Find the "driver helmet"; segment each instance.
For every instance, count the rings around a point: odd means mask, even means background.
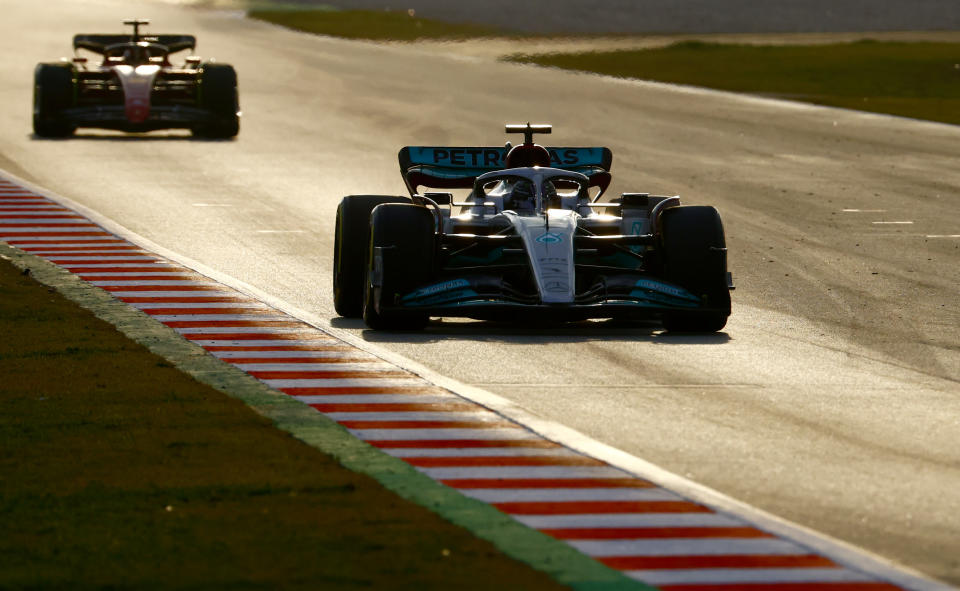
[[[528,210],[535,209],[536,203],[533,184],[529,180],[521,179],[514,184],[506,201],[507,207],[516,210]]]
[[[126,62],[132,65],[140,65],[149,62],[150,53],[146,47],[139,45],[133,45],[126,48],[123,55]]]
[[[543,185],[543,192],[545,207],[548,208],[559,208],[561,205],[561,201],[559,197],[555,186],[552,181],[546,181]]]
[[[140,61],[139,58],[139,48],[133,46],[125,48],[123,55],[124,59],[127,63],[134,64]]]

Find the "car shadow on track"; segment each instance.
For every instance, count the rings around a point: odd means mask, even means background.
[[[508,342],[519,344],[556,343],[573,343],[599,341],[648,342],[660,345],[723,345],[733,340],[726,332],[708,333],[667,333],[656,323],[632,323],[611,320],[578,322],[561,324],[522,324],[486,321],[445,321],[434,318],[423,331],[385,331],[363,330],[361,335],[364,340],[374,343],[398,343],[423,344],[447,341]],[[353,329],[365,329],[362,319],[332,318],[331,324],[334,328]]]
[[[27,136],[33,141],[47,141],[58,142],[74,140],[120,142],[165,142],[169,141],[184,142],[197,142],[208,143],[231,142],[237,138],[208,138],[189,135],[169,135],[135,134],[114,135],[86,133],[82,134],[75,134],[64,137],[43,137],[32,133]]]

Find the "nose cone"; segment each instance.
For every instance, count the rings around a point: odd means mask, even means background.
[[[132,123],[142,123],[148,118],[150,110],[149,107],[149,101],[141,98],[136,98],[127,101],[125,111],[127,119]]]
[[[128,65],[121,65],[113,68],[122,85],[124,93],[125,115],[130,123],[141,123],[147,120],[150,115],[151,95],[153,83],[161,67],[154,65],[147,65],[134,68]]]

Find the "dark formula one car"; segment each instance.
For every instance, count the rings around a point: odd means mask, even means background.
[[[337,211],[333,282],[335,310],[344,317],[361,317],[373,329],[416,329],[424,327],[431,316],[463,317],[492,320],[574,321],[592,318],[660,320],[671,331],[713,332],[723,328],[730,313],[731,280],[727,268],[724,232],[718,212],[711,206],[681,206],[679,198],[628,192],[609,202],[598,201],[610,182],[611,151],[606,148],[545,148],[532,142],[532,133],[551,133],[550,125],[507,125],[507,132],[526,134],[523,145],[500,147],[404,147],[399,154],[400,166],[411,197],[352,195],[342,199]],[[417,192],[418,187],[472,190],[458,203],[451,193]]]
[[[80,126],[136,132],[173,128],[187,128],[200,137],[227,138],[237,135],[239,128],[239,111],[236,73],[231,65],[206,62],[195,56],[186,56],[181,64],[171,64],[171,54],[196,48],[196,38],[190,35],[142,35],[139,28],[150,22],[146,20],[128,20],[123,23],[133,27],[133,34],[78,34],[73,41],[76,58],[59,62],[38,64],[35,71],[33,126],[35,134],[42,137],[61,137],[70,135]],[[80,56],[80,49],[99,54],[99,63],[91,65],[88,58]]]

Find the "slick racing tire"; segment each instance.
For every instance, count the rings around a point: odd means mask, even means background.
[[[371,246],[368,258],[363,314],[365,325],[376,330],[418,330],[424,328],[429,320],[428,315],[414,312],[390,310],[399,296],[428,281],[433,273],[436,246],[435,233],[435,219],[433,213],[425,207],[411,204],[384,204],[375,208],[371,215]],[[379,272],[380,286],[374,286],[372,277],[376,263],[375,248],[383,248]]]
[[[343,198],[337,209],[333,267],[333,290],[334,308],[340,316],[350,318],[361,318],[363,311],[364,285],[364,270],[368,262],[370,235],[370,219],[372,210],[378,205],[386,203],[411,203],[409,198],[398,196],[360,195],[351,195]]]
[[[707,310],[671,311],[664,314],[663,322],[666,329],[672,332],[716,332],[724,327],[730,312],[730,297],[727,281],[726,251],[724,231],[719,214],[715,208],[708,206],[681,206],[665,209],[659,218],[660,228],[660,246],[664,279],[683,287],[695,295],[700,296]]]
[[[202,66],[199,81],[200,106],[210,113],[209,119],[193,128],[193,133],[201,137],[225,139],[235,137],[239,131],[239,107],[237,81],[237,76],[233,67],[226,64],[213,64],[207,63]]]
[[[74,92],[73,72],[70,64],[38,64],[35,71],[33,126],[34,133],[40,137],[61,137],[70,136],[77,128],[65,121],[62,114],[63,110],[73,106]]]

